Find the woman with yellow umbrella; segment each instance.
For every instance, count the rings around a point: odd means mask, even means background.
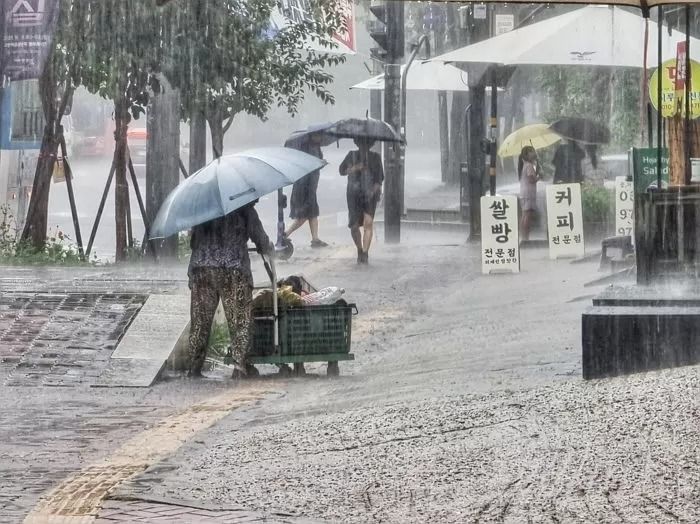
[[[540,177],[536,150],[551,146],[561,140],[561,136],[555,133],[545,124],[532,124],[518,129],[504,140],[498,152],[499,156],[503,157],[518,156],[518,178],[520,182],[520,206],[522,213],[520,224],[520,238],[525,241],[529,240],[530,231],[537,207],[536,202],[536,185]]]

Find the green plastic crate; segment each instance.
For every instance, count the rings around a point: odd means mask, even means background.
[[[308,306],[293,308],[279,308],[279,355],[287,356],[333,354],[346,354],[350,352],[351,344],[352,316],[358,311],[353,303],[346,305]],[[271,318],[272,310],[253,310],[253,327],[252,356],[270,356],[275,354],[273,332],[274,324]]]

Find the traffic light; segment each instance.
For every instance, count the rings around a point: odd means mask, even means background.
[[[400,0],[387,0],[370,6],[370,10],[380,22],[370,31],[370,35],[377,43],[380,46],[371,50],[374,57],[391,63],[395,63],[404,56],[404,10]]]

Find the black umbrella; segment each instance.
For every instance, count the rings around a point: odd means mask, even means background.
[[[373,140],[372,141],[399,142],[403,141],[399,133],[390,125],[384,121],[370,118],[360,119],[352,118],[340,120],[334,125],[324,132],[338,139],[344,138]]]
[[[607,144],[610,140],[610,130],[604,125],[585,118],[573,117],[565,117],[557,120],[550,125],[550,129],[564,138],[590,144]]]
[[[319,144],[322,147],[327,146],[337,141],[337,138],[327,133],[335,124],[331,122],[327,122],[325,123],[313,124],[302,130],[296,131],[286,139],[284,146],[296,149],[303,150],[305,143],[309,141],[312,136],[318,135],[320,139]]]

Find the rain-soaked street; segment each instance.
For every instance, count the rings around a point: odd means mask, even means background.
[[[480,276],[477,250],[448,234],[427,242],[424,235],[410,234],[402,246],[378,246],[370,268],[357,268],[352,249],[340,245],[321,252],[301,247],[291,263],[281,263],[280,273],[302,272],[317,285],[342,285],[360,310],[352,333],[356,362],[341,364],[341,378],[327,379],[322,365],[307,365],[311,376],[295,379],[271,377],[239,384],[224,378],[223,369],[201,382],[174,376],[148,390],[4,386],[2,458],[10,467],[3,472],[2,512],[17,521],[47,495],[43,508],[103,507],[100,521],[155,521],[155,512],[181,515],[179,522],[208,522],[203,515],[228,515],[232,522],[267,517],[274,521],[432,522],[521,521],[618,521],[641,522],[692,521],[698,518],[698,381],[695,367],[623,378],[582,382],[580,362],[580,314],[600,287],[583,287],[599,276],[596,262],[549,261],[545,250],[524,250],[522,275]],[[62,481],[73,489],[51,492]],[[136,442],[149,441],[148,454]]]

